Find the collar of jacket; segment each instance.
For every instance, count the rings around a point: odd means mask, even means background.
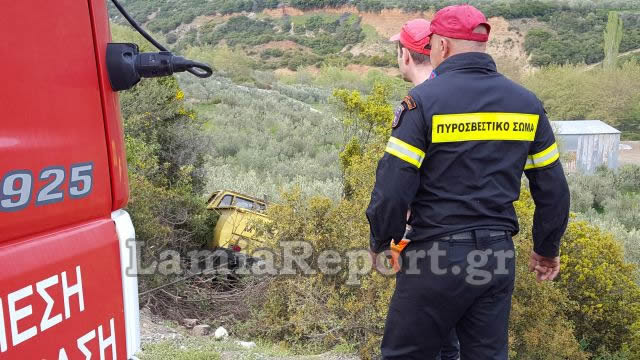
[[[448,58],[437,67],[434,71],[438,76],[442,75],[447,72],[465,69],[476,69],[488,72],[497,72],[497,68],[495,63],[491,56],[485,53],[477,52],[471,52],[454,55]]]

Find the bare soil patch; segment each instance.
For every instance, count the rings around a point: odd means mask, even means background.
[[[640,141],[622,141],[621,144],[626,145],[631,147],[631,149],[624,150],[620,150],[619,155],[619,164],[631,164],[640,165]]]

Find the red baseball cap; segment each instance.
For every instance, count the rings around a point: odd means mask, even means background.
[[[474,41],[479,42],[487,42],[489,37],[490,27],[484,14],[476,8],[470,5],[455,5],[446,7],[440,10],[436,13],[431,21],[429,37],[433,34],[435,34],[450,38]],[[477,33],[473,33],[474,29],[481,25],[485,26],[487,30],[487,34]]]
[[[425,48],[429,45],[430,39],[430,22],[424,19],[415,19],[410,21],[409,21],[403,25],[401,32],[393,36],[388,40],[393,41],[398,41],[405,47],[420,54],[430,55],[430,50]]]

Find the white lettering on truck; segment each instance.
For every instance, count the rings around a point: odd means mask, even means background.
[[[108,338],[104,339],[103,329],[100,325],[98,328],[99,341],[100,357],[101,360],[105,360],[105,350],[110,347],[112,351],[112,360],[116,360],[116,344],[114,320],[113,318],[109,321],[110,327],[110,335]]]
[[[61,348],[59,352],[58,360],[68,360],[68,357],[64,348]]]
[[[79,299],[79,304],[80,312],[84,311],[84,298],[82,288],[82,280],[81,275],[80,266],[76,266],[76,284],[68,288],[66,272],[62,272],[62,283],[64,298],[65,318],[69,319],[71,315],[70,313],[69,298],[74,295],[78,295]]]
[[[95,338],[95,330],[91,330],[91,331],[84,335],[78,339],[77,340],[77,346],[79,350],[80,350],[85,357],[86,360],[90,360],[92,355],[91,351],[86,347],[86,344],[90,341]]]
[[[55,275],[36,284],[36,289],[39,294],[45,301],[47,305],[45,312],[41,321],[40,326],[41,331],[44,331],[56,325],[62,321],[62,314],[58,314],[51,318],[51,311],[54,305],[54,301],[51,297],[46,291],[47,288],[57,284],[58,282],[58,275]]]
[[[38,327],[34,326],[27,329],[20,329],[19,321],[27,318],[33,315],[32,299],[29,305],[26,305],[19,308],[18,302],[27,300],[33,296],[33,284],[8,294],[6,298],[8,310],[7,314],[10,326],[12,345],[13,347],[32,338],[38,334]],[[56,301],[48,294],[47,289],[58,284],[58,275],[54,275],[36,283],[35,286],[37,293],[47,306],[41,318],[40,325],[40,333],[63,322],[62,314],[51,316],[51,312]],[[66,272],[61,272],[63,300],[65,311],[65,319],[69,319],[71,316],[70,298],[74,296],[78,297],[78,304],[79,312],[83,312],[85,307],[81,272],[80,266],[76,266],[76,278],[75,285],[69,286]],[[6,352],[8,349],[7,335],[5,327],[5,319],[2,299],[0,296],[0,353]],[[66,356],[66,354],[59,356]]]
[[[105,360],[106,349],[111,348],[112,360],[117,360],[115,326],[114,320],[112,317],[109,322],[110,328],[110,333],[109,337],[105,339],[102,325],[98,326],[98,342],[100,354],[100,360]],[[87,343],[96,338],[96,330],[92,330],[77,340],[77,347],[85,357],[85,360],[91,360],[92,356],[92,352],[87,347]],[[60,349],[61,354],[65,349]],[[62,360],[59,355],[59,360]]]
[[[33,294],[33,290],[31,285],[23,288],[8,295],[8,303],[10,323],[13,346],[15,346],[33,337],[37,334],[37,328],[34,326],[22,332],[19,331],[18,326],[18,321],[32,315],[32,306],[29,305],[19,309],[16,309],[16,302],[26,298]]]

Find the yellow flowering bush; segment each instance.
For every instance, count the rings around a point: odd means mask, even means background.
[[[561,249],[561,274],[559,283],[565,290],[570,300],[569,315],[574,321],[578,333],[586,343],[588,349],[596,351],[600,349],[610,351],[619,349],[620,345],[631,341],[637,331],[631,328],[640,320],[640,289],[635,278],[636,270],[635,265],[624,263],[621,245],[610,234],[604,233],[585,222],[577,221],[570,224]]]

